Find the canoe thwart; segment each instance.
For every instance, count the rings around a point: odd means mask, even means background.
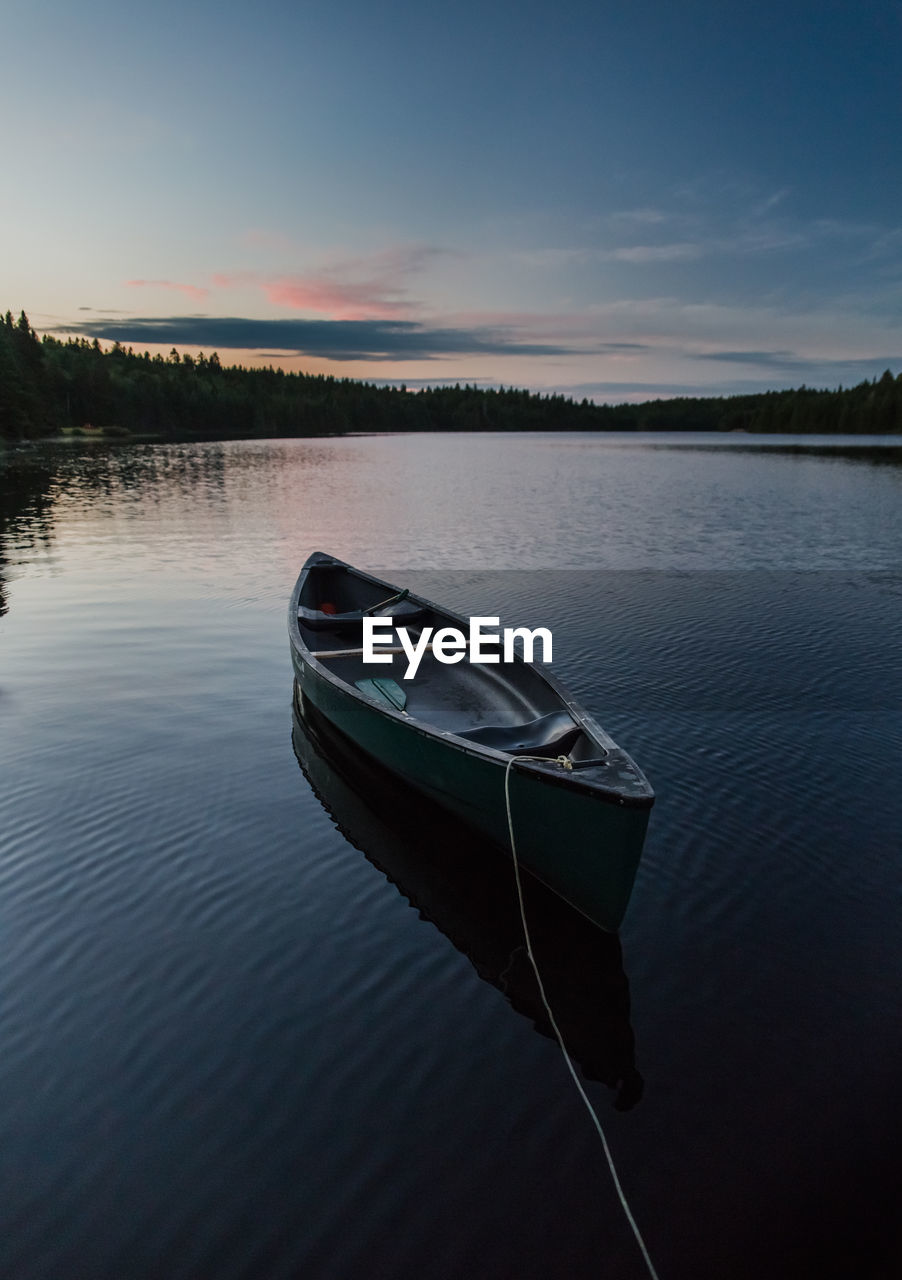
[[[321,659],[344,657],[361,657],[368,651],[360,646],[351,648],[327,650],[310,650],[310,657]],[[407,653],[409,658],[409,652],[399,645],[397,646],[381,646],[374,648],[373,652],[379,655],[399,655]],[[422,647],[421,652],[433,652],[432,642]]]
[[[367,608],[342,609],[317,607],[299,604],[297,610],[298,621],[310,630],[351,631],[360,634],[364,616],[389,618],[399,624],[409,624],[423,617],[424,609],[408,600],[406,591],[381,601]],[[330,603],[320,600],[319,606]]]

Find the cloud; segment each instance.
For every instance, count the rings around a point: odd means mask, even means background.
[[[264,283],[263,290],[268,300],[275,305],[324,314],[339,320],[360,320],[368,318],[390,318],[406,312],[412,307],[402,288],[384,281],[368,280],[355,283],[337,280],[326,275],[311,274],[306,276],[290,276]]]
[[[822,386],[834,386],[840,381],[860,381],[881,375],[886,369],[897,370],[902,366],[901,356],[835,357],[805,357],[789,351],[743,350],[725,350],[721,351],[686,353],[693,359],[747,365],[780,374],[790,373]]]
[[[795,353],[787,351],[749,350],[723,350],[721,351],[695,352],[692,356],[694,359],[746,364],[770,368],[791,369],[808,368],[812,362],[798,357]]]
[[[180,292],[195,300],[201,300],[209,295],[209,289],[188,284],[164,280],[131,280],[126,282],[126,287],[141,288],[160,288]]]
[[[516,260],[529,267],[549,271],[553,271],[575,267],[588,267],[600,263],[618,262],[640,265],[674,261],[692,261],[702,257],[707,247],[699,242],[681,241],[672,243],[624,245],[612,248],[598,247],[550,247],[518,251],[514,256]]]
[[[741,183],[726,187],[702,183],[697,189],[674,193],[669,207],[627,209],[601,214],[593,220],[557,228],[551,240],[510,251],[511,260],[534,271],[570,273],[569,292],[575,271],[584,272],[587,282],[593,270],[605,270],[603,280],[609,288],[612,271],[624,270],[613,277],[632,288],[631,272],[644,277],[658,269],[670,279],[682,279],[695,289],[740,291],[746,296],[772,295],[787,283],[766,260],[787,261],[796,293],[804,283],[817,298],[834,289],[843,272],[861,274],[862,264],[873,264],[871,270],[897,280],[902,226],[844,219],[802,216],[793,206],[791,189],[763,190]],[[721,273],[727,267],[723,282],[702,264],[716,262]]]
[[[603,259],[607,260],[639,264],[694,260],[702,256],[704,250],[701,244],[690,242],[670,243],[672,244],[626,246],[602,252],[599,256]]]
[[[563,394],[577,400],[587,399],[600,403],[669,399],[680,397],[699,398],[759,392],[769,389],[769,384],[763,381],[739,380],[714,384],[710,383],[693,383],[676,378],[669,381],[601,381],[545,386],[537,389],[545,393]]]
[[[779,204],[783,203],[790,194],[790,188],[783,188],[759,200],[753,204],[750,212],[753,217],[761,217],[768,213]]]
[[[479,386],[485,388],[494,388],[498,386],[497,380],[491,377],[468,375],[463,374],[450,377],[422,378],[379,378],[373,379],[373,384],[384,387],[406,388],[408,390],[416,390],[443,387],[466,386]]]
[[[888,366],[899,368],[902,361],[877,361],[818,364],[814,361],[806,370],[806,377],[783,378],[776,385],[773,377],[739,377],[713,382],[694,382],[677,375],[667,381],[597,381],[537,386],[533,389],[544,394],[552,393],[562,394],[576,400],[588,399],[597,403],[641,402],[661,399],[726,397],[792,389],[806,384],[810,389],[834,390],[840,385],[851,386],[867,379],[878,378]]]
[[[660,209],[651,207],[640,207],[632,209],[616,211],[607,215],[606,221],[613,224],[647,226],[663,223],[671,220],[673,215]]]
[[[218,273],[212,277],[214,285],[220,288],[251,285],[261,288],[269,303],[294,310],[312,312],[337,320],[397,319],[415,312],[420,304],[409,292],[410,280],[436,258],[449,252],[429,245],[416,244],[399,247],[368,255],[334,260],[316,269],[288,272],[273,276],[257,272]]]
[[[521,340],[515,331],[486,327],[456,328],[430,328],[412,321],[378,319],[362,320],[253,319],[189,316],[161,318],[136,318],[126,321],[79,321],[56,330],[130,345],[146,343],[200,347],[206,349],[275,350],[338,361],[429,360],[454,355],[507,355],[540,356],[576,354],[585,350],[554,343]]]

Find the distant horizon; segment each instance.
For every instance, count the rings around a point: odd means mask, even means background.
[[[147,433],[170,439],[299,436],[369,432],[665,431],[875,435],[902,433],[902,376],[885,369],[881,375],[835,391],[805,387],[726,396],[671,396],[637,402],[601,403],[560,393],[542,394],[522,388],[457,382],[414,387],[347,376],[223,363],[218,348],[195,355],[175,347],[154,353],[117,342],[105,349],[99,339],[39,337],[23,310],[16,320],[9,309],[0,321],[0,434],[8,439],[38,438],[97,427],[119,437]]]
[[[598,389],[559,387],[496,382],[486,377],[449,376],[433,378],[375,377],[365,374],[348,374],[340,366],[327,370],[300,367],[301,356],[286,358],[284,353],[256,352],[256,363],[241,359],[242,351],[205,344],[155,343],[96,337],[103,351],[110,352],[116,343],[142,357],[146,350],[152,358],[159,355],[166,359],[173,349],[194,359],[216,355],[224,369],[252,370],[272,367],[290,374],[327,377],[384,388],[403,388],[411,392],[457,386],[492,391],[523,391],[542,396],[560,395],[580,403],[586,400],[597,405],[640,404],[679,399],[718,399],[801,390],[840,392],[880,378],[887,371],[895,377],[902,376],[902,358],[868,361],[857,377],[846,382],[816,385],[803,382],[792,382],[779,386],[755,381],[738,389],[720,390],[710,384],[672,390],[663,387],[646,389],[629,385],[608,388],[614,393],[605,400]],[[48,336],[64,342],[71,338],[93,341],[96,334],[65,329],[44,331],[33,325],[39,336]],[[25,313],[31,322],[30,312],[25,308]]]

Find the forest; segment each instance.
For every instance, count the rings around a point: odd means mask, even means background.
[[[17,320],[8,310],[0,323],[0,440],[21,441],[71,434],[189,440],[329,435],[355,432],[657,430],[876,434],[902,432],[902,372],[837,390],[794,389],[725,397],[677,398],[614,406],[513,389],[439,385],[414,392],[350,379],[221,364],[217,354],[192,356],[172,349],[167,358],[116,345],[104,351],[97,340],[38,338],[23,310]]]

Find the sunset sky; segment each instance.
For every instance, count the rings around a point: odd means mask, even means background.
[[[706,0],[605,2],[347,0],[130,6],[101,0],[3,0],[0,78],[3,88],[0,307],[26,311],[38,332],[85,335],[146,349],[217,350],[223,360],[419,385],[449,380],[523,386],[610,401],[808,385],[837,386],[902,367],[902,7],[896,0],[790,0],[743,5]]]

